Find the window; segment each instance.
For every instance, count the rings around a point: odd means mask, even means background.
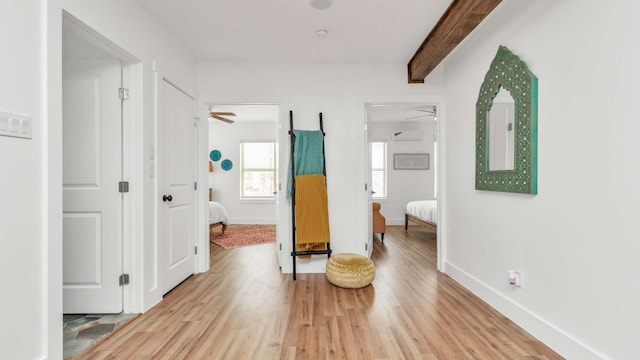
[[[275,198],[277,176],[276,171],[276,151],[274,142],[245,142],[240,144],[241,160],[240,178],[241,180],[240,193],[241,198]]]
[[[371,142],[371,157],[372,165],[371,163],[372,175],[372,184],[371,188],[373,192],[372,198],[386,198],[387,196],[386,180],[387,156],[387,142]]]

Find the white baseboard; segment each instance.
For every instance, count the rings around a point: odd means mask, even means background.
[[[558,353],[567,359],[594,360],[601,360],[608,359],[604,355],[591,348],[586,344],[527,309],[505,296],[449,262],[445,261],[444,272],[491,306]]]

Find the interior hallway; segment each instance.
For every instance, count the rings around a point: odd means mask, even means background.
[[[561,359],[561,357],[445,275],[436,270],[436,241],[434,232],[412,225],[407,233],[402,226],[389,226],[383,243],[375,239],[373,257],[376,267],[376,276],[371,286],[356,290],[341,289],[328,284],[324,274],[298,274],[298,280],[293,282],[290,274],[280,274],[272,243],[229,250],[211,246],[211,271],[194,275],[165,297],[163,301],[146,313],[130,321],[115,334],[74,359],[410,359]]]

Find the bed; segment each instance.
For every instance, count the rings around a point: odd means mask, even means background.
[[[221,227],[222,233],[223,235],[228,225],[228,215],[226,210],[220,203],[212,201],[212,189],[209,189],[209,218],[209,227],[211,234],[216,227]]]
[[[405,230],[408,230],[409,221],[423,225],[435,232],[437,231],[437,200],[420,200],[418,201],[412,201],[407,204],[405,215]]]

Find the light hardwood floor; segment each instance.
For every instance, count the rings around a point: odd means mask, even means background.
[[[194,275],[166,296],[160,304],[130,322],[110,337],[74,359],[563,359],[558,355],[445,275],[436,270],[436,234],[412,225],[407,233],[402,226],[389,226],[383,243],[375,239],[373,257],[376,267],[376,276],[371,286],[356,290],[341,289],[328,284],[324,274],[299,274],[297,282],[292,281],[290,274],[280,274],[273,243],[224,251],[215,245],[211,247],[211,269],[208,273]]]

